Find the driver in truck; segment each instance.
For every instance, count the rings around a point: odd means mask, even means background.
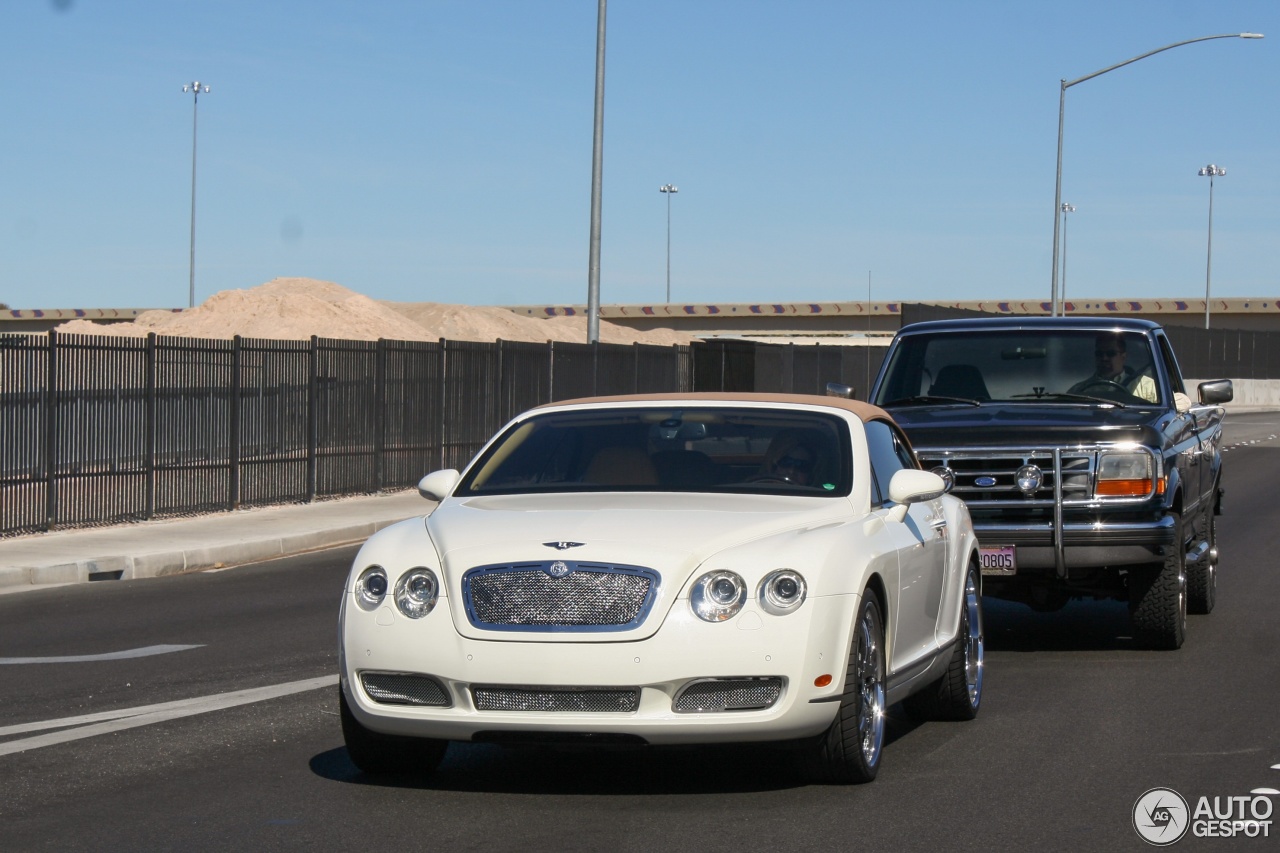
[[[1155,402],[1157,398],[1156,386],[1153,378],[1145,373],[1138,373],[1126,366],[1127,352],[1126,342],[1123,335],[1114,333],[1100,334],[1095,340],[1094,359],[1094,374],[1071,387],[1070,393],[1087,393],[1088,386],[1100,383],[1113,383],[1122,387],[1131,394],[1148,402]]]

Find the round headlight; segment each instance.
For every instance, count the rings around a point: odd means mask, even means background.
[[[435,606],[439,592],[439,585],[435,575],[430,569],[418,567],[410,570],[400,577],[395,588],[395,603],[401,613],[410,618],[416,619],[427,615]]]
[[[693,613],[705,621],[718,622],[732,618],[742,607],[746,599],[747,588],[742,578],[732,571],[717,571],[701,576],[693,585],[690,595],[690,602]]]
[[[385,596],[388,586],[388,579],[385,571],[381,566],[373,565],[367,568],[361,573],[356,582],[355,593],[357,602],[362,609],[369,611],[376,609]]]
[[[781,569],[771,573],[761,582],[758,592],[758,602],[766,612],[776,615],[782,615],[793,612],[804,602],[807,591],[807,585],[801,574],[789,569]]]

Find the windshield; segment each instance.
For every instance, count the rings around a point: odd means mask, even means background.
[[[1157,404],[1162,402],[1147,338],[1138,332],[1049,329],[1008,331],[978,329],[903,336],[895,346],[873,402],[882,406],[972,404],[986,402],[1100,402],[1123,406]]]
[[[838,416],[782,409],[711,407],[640,407],[595,409],[537,415],[512,426],[469,468],[454,495],[606,491],[655,492],[734,492],[820,496],[849,495],[851,485],[851,454],[846,425]]]

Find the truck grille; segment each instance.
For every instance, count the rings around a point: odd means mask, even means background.
[[[954,450],[934,448],[917,449],[917,456],[925,470],[948,469],[954,478],[952,493],[973,507],[996,506],[1015,504],[1022,506],[1053,506],[1055,497],[1055,485],[1060,479],[1064,504],[1087,503],[1093,499],[1093,486],[1098,454],[1097,448],[1072,448],[1059,451],[1055,462],[1055,450],[1040,448],[995,448]],[[1017,471],[1029,465],[1035,465],[1042,473],[1040,486],[1032,491],[1024,492],[1017,483]]]
[[[632,628],[644,621],[660,583],[656,571],[639,567],[580,563],[565,561],[545,561],[532,563],[478,567],[470,570],[463,576],[463,596],[467,615],[473,625],[492,630],[529,631],[614,631]]]

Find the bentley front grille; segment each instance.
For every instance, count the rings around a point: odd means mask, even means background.
[[[437,680],[428,676],[411,674],[368,672],[360,674],[362,686],[371,699],[381,704],[411,705],[446,708],[452,705],[449,695]]]
[[[694,682],[681,690],[674,702],[674,710],[679,713],[707,713],[737,711],[762,710],[773,706],[781,695],[783,680],[777,677],[755,677],[757,678],[711,679]]]
[[[565,713],[632,713],[639,708],[640,689],[634,687],[590,688],[515,687],[504,686],[474,686],[471,691],[476,710],[491,711]]]
[[[468,618],[476,626],[493,630],[530,631],[604,631],[629,629],[643,622],[658,589],[659,577],[655,571],[637,567],[551,561],[534,563],[479,567],[468,571],[463,578],[463,596]]]

